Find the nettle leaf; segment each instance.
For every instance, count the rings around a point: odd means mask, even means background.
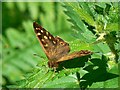
[[[69,21],[72,22],[73,26],[73,28],[76,30],[72,31],[72,35],[77,38],[78,38],[83,41],[90,42],[96,41],[95,40],[95,36],[96,35],[92,34],[93,33],[86,28],[89,26],[85,25],[84,21],[86,20],[84,19],[92,18],[90,15],[90,18],[89,16],[89,13],[88,16],[87,15],[86,17],[86,12],[84,12],[85,10],[84,9],[80,7],[78,3],[65,3],[64,8],[65,6],[66,10],[65,13],[70,17]],[[95,22],[91,20],[93,19],[89,20],[90,21],[92,21],[89,23]],[[84,14],[85,14],[85,15],[81,15]],[[81,12],[82,14],[80,14]],[[82,11],[79,11],[80,10]],[[88,37],[90,38],[87,38]]]
[[[93,49],[92,45],[83,41],[80,41],[79,39],[77,40],[72,41],[68,44],[70,44],[71,51],[75,51],[84,50],[92,50]]]
[[[78,3],[65,3],[68,5],[74,10],[72,11],[78,12],[76,13],[80,16],[78,17],[82,17],[80,18],[85,21],[91,25],[94,26],[95,24],[94,20],[93,19],[90,15],[90,14],[85,11],[85,10],[80,7]]]
[[[27,79],[28,82],[26,83],[24,87],[29,88],[41,88],[45,83],[46,82],[52,78],[53,72],[47,72],[40,70],[41,71],[37,72],[33,75],[32,75],[28,78]],[[44,74],[44,72],[45,72],[45,73]]]
[[[67,4],[69,3],[65,3],[64,7],[68,10],[64,11],[66,15],[67,14],[70,18],[71,19],[67,19],[74,24],[74,28],[78,28],[76,29],[81,30],[82,33],[85,29],[86,31],[86,28],[83,22],[81,21],[81,17],[79,17],[79,15],[75,10],[74,12],[74,8],[69,5]],[[79,26],[80,25],[82,26]]]
[[[97,59],[95,58],[85,64],[84,68],[73,68],[69,69],[69,68],[58,71],[60,72],[55,72],[50,69],[47,67],[43,65],[40,65],[35,68],[32,70],[33,72],[26,74],[25,79],[18,82],[17,83],[16,87],[27,88],[81,88],[79,87],[84,88],[88,87],[91,88],[100,88],[98,87],[104,88],[108,88],[109,86],[114,88],[118,87],[118,84],[114,84],[110,81],[118,83],[117,82],[118,73],[117,68],[115,63],[113,66],[114,67],[108,68],[106,59],[108,59],[104,56],[102,56],[102,59]],[[100,77],[103,76],[105,77]],[[79,61],[80,63],[80,60]],[[102,85],[99,85],[100,84]]]
[[[64,7],[67,9],[65,12],[70,18],[70,22],[72,22],[74,26],[75,27],[72,27],[76,29],[74,30],[72,35],[76,38],[81,40],[76,40],[72,42],[74,43],[70,42],[71,48],[71,49],[74,48],[75,50],[79,50],[86,49],[91,50],[97,52],[102,51],[104,53],[108,53],[110,51],[109,47],[105,44],[93,44],[91,43],[96,42],[96,38],[94,34],[88,29],[87,28],[88,26],[83,22],[80,14],[76,11],[74,9],[75,5],[74,7],[72,6],[70,5],[72,4],[65,3]],[[83,7],[82,10],[83,8],[84,10],[83,3],[82,4],[80,3],[78,3],[82,6],[80,7]],[[84,5],[88,5],[87,6],[90,4],[88,3],[84,3]],[[89,7],[86,8],[89,9],[87,8],[91,9]],[[83,13],[82,11],[81,13]],[[79,10],[79,7],[78,8]]]
[[[57,71],[56,73],[50,70],[50,68],[48,71],[48,67],[42,66],[40,66],[35,68],[32,70],[34,71],[25,75],[25,79],[24,79],[20,81],[18,81],[16,85],[10,86],[11,87],[29,88],[58,88],[62,87],[63,88],[67,88],[71,87],[72,89],[72,87],[77,88],[79,87],[79,83],[78,83],[76,75],[71,75],[67,76],[64,74],[65,75],[61,75],[62,72],[67,73],[66,69],[65,71],[64,69],[63,71],[58,73]]]
[[[114,45],[109,44],[111,43],[113,43],[115,44],[117,39],[116,36],[113,38],[111,38],[111,41],[109,41],[107,39],[109,38],[105,36],[110,35],[108,34],[112,34],[109,36],[112,36],[114,30],[116,33],[118,26],[119,25],[110,21],[111,20],[112,20],[110,15],[111,11],[110,12],[111,8],[110,3],[92,3],[79,3],[79,6],[78,3],[64,3],[64,6],[66,10],[65,13],[66,14],[70,17],[69,18],[68,20],[73,24],[73,28],[76,29],[72,32],[74,33],[73,36],[78,39],[79,40],[77,40],[70,42],[71,49],[74,50],[79,50],[87,48],[88,50],[92,50],[94,52],[98,52],[100,53],[95,53],[92,55],[92,59],[96,60],[101,58],[102,57],[101,55],[103,54],[107,56],[108,58],[113,59],[111,52],[115,50],[114,47]],[[102,39],[102,35],[101,33],[101,36],[99,38],[101,37],[101,41],[98,40],[96,36],[98,33],[98,36],[101,32],[105,32],[107,35],[105,35],[104,34]],[[93,84],[88,82],[87,82],[83,82],[79,85],[86,85],[88,83],[88,86],[84,86],[86,87],[90,86]],[[102,82],[103,84],[99,85],[97,82],[98,86],[95,87],[104,87],[104,83],[101,81],[103,80],[103,77],[100,82],[99,80],[97,80],[101,83]],[[98,13],[93,9],[91,9],[91,7],[95,7],[96,4],[96,8],[98,12]],[[105,73],[107,74],[105,75],[112,76],[113,76],[114,79],[114,76],[114,75]],[[99,13],[101,9],[103,14]],[[93,77],[89,77],[88,80],[92,78]],[[95,77],[97,78],[97,72]],[[112,87],[117,87],[117,84],[116,86],[112,85],[114,86]],[[107,42],[106,44],[105,42],[106,39]],[[114,40],[114,42],[110,42],[113,40]],[[113,48],[109,47],[112,46],[113,46]],[[115,82],[118,82],[116,81],[112,80]],[[113,39],[116,38],[116,40]],[[114,52],[112,53],[117,53],[115,52]],[[106,61],[108,61],[107,58]],[[92,76],[91,73],[90,76]],[[119,76],[115,76],[116,77],[118,77]],[[110,85],[106,86],[107,87]],[[115,18],[117,18],[116,16]],[[88,7],[85,7],[86,6]],[[105,11],[106,10],[108,11]],[[102,15],[99,15],[100,14]],[[89,20],[86,20],[87,19]],[[109,23],[110,22],[112,23]],[[113,25],[115,26],[112,26]],[[97,59],[94,59],[95,58]],[[109,83],[109,80],[108,81]]]
[[[104,30],[113,31],[118,31],[118,23],[112,23],[110,24],[111,23],[107,24],[106,29]]]
[[[42,88],[79,88],[79,81],[78,83],[77,78],[75,78],[72,76],[65,76],[63,77],[62,77],[53,81],[49,82],[45,84],[44,84]]]

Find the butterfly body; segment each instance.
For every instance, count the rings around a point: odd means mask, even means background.
[[[69,54],[70,50],[69,44],[63,40],[59,37],[55,37],[53,36],[47,31],[35,22],[33,24],[34,30],[39,41],[41,46],[42,46],[43,49],[45,53],[49,60],[48,65],[50,67],[58,67],[58,63],[63,61],[68,60],[79,57],[88,55],[92,54],[92,52],[87,50],[83,50],[76,52],[72,52],[74,53]]]

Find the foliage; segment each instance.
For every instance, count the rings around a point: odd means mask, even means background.
[[[24,3],[20,2],[12,3],[3,3],[3,29],[2,36],[3,50],[2,67],[3,71],[2,75],[3,81],[3,87],[12,88],[70,88],[118,88],[118,81],[117,83],[118,76],[118,70],[119,48],[116,46],[119,44],[118,31],[118,7],[116,3],[87,3],[79,2],[71,3],[67,2],[63,3],[56,3],[52,2],[46,3]],[[66,61],[59,64],[59,69],[58,67],[56,72],[52,69],[48,68],[47,63],[48,61],[37,40],[33,31],[32,23],[34,20],[37,21],[45,28],[54,35],[58,35],[69,42],[71,50],[71,52],[82,50],[89,50],[93,51],[93,54],[90,58],[89,56],[77,58],[75,59]],[[40,54],[40,57],[34,57],[34,53]],[[6,12],[7,9],[10,12]],[[11,12],[11,15],[7,14]],[[14,17],[12,21],[11,17]],[[72,26],[72,28],[69,27]],[[17,81],[17,83],[14,82]],[[23,76],[24,73],[24,78]]]

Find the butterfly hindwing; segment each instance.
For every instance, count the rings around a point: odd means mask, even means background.
[[[92,52],[88,50],[80,50],[82,51],[77,51],[62,57],[63,58],[61,58],[56,62],[60,62],[72,59],[85,56],[93,54],[92,53]]]
[[[57,37],[59,36],[55,37],[57,44],[55,51],[56,51],[58,59],[59,59],[64,56],[68,54],[70,52],[70,48],[68,43],[63,40],[59,37]]]

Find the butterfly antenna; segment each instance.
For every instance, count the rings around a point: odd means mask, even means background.
[[[92,52],[94,53],[102,55],[104,53],[97,51],[99,52]]]
[[[37,54],[32,54],[35,56],[42,58],[44,60],[46,58]]]

